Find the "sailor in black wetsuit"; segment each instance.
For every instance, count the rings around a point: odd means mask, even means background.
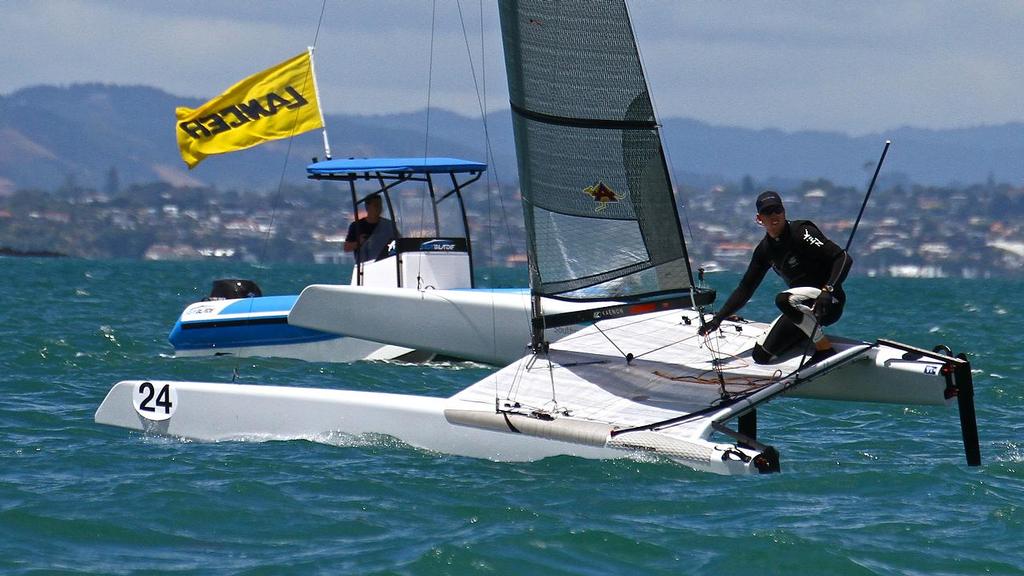
[[[810,337],[817,349],[809,362],[816,362],[836,353],[820,328],[835,323],[841,317],[846,297],[841,285],[853,262],[845,251],[826,237],[812,222],[804,220],[788,221],[781,198],[776,192],[766,191],[757,197],[757,222],[766,229],[766,235],[755,249],[750,263],[739,285],[712,319],[698,330],[702,337],[717,330],[722,320],[738,312],[749,300],[769,269],[773,269],[790,288],[777,295],[775,302],[782,313],[754,346],[753,360],[761,364],[770,363],[793,346]]]

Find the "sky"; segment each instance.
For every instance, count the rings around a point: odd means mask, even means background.
[[[956,2],[941,0],[809,2],[630,0],[629,7],[659,117],[686,117],[722,126],[843,132],[852,135],[874,134],[905,126],[940,129],[1024,121],[1024,3],[1016,0]],[[316,45],[316,70],[323,108],[327,113],[384,114],[439,108],[479,117],[483,93],[487,112],[508,108],[496,6],[493,0],[292,0],[245,2],[217,0],[50,0],[37,2],[6,0],[0,24],[0,95],[39,84],[60,85],[87,82],[153,86],[179,96],[209,99],[237,81]]]

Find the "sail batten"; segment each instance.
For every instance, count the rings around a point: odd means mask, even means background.
[[[516,114],[540,122],[551,124],[584,128],[627,129],[654,129],[658,127],[657,123],[652,120],[624,120],[583,118],[556,116],[534,111],[512,104],[511,109]]]
[[[531,288],[536,295],[572,300],[638,300],[654,294],[687,292],[693,285],[657,122],[624,1],[574,0],[570,1],[502,0],[500,12],[530,260]]]

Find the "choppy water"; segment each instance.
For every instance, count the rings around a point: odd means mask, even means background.
[[[3,266],[0,425],[0,573],[453,574],[1019,574],[1024,573],[1024,440],[1021,431],[1024,312],[1015,281],[850,279],[850,304],[835,332],[867,339],[882,335],[927,348],[941,342],[970,355],[975,371],[983,467],[965,467],[956,409],[781,400],[759,410],[760,437],[782,452],[783,474],[750,478],[722,478],[659,461],[591,461],[563,456],[532,463],[498,463],[423,452],[382,437],[324,444],[301,441],[194,443],[149,436],[93,424],[93,413],[113,382],[127,377],[228,381],[236,368],[243,382],[448,395],[489,372],[477,365],[402,366],[379,363],[336,365],[283,360],[173,359],[165,336],[184,305],[204,295],[214,277],[256,277],[267,294],[296,292],[307,283],[341,280],[336,268],[320,266],[275,266],[264,270],[231,265],[0,259]],[[745,313],[762,319],[770,313],[771,287],[765,286]],[[736,276],[722,275],[713,284],[727,293]]]

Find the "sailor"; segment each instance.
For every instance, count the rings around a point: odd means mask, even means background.
[[[367,197],[364,201],[366,209],[366,216],[358,219],[350,224],[343,247],[345,252],[353,252],[358,262],[363,262],[378,258],[391,240],[398,236],[397,230],[392,221],[381,217],[382,211],[382,201],[379,194],[374,194]]]
[[[711,320],[697,331],[702,337],[719,329],[722,320],[738,312],[748,301],[762,281],[769,268],[773,269],[790,288],[776,295],[775,303],[782,313],[758,340],[753,349],[753,360],[760,364],[772,363],[789,349],[810,338],[816,349],[808,362],[815,363],[836,353],[821,327],[837,322],[842,314],[846,296],[841,286],[852,264],[852,259],[845,251],[825,236],[812,222],[804,220],[788,221],[781,197],[775,191],[764,191],[756,200],[756,221],[765,228],[766,234],[754,251],[749,265],[738,286]]]

